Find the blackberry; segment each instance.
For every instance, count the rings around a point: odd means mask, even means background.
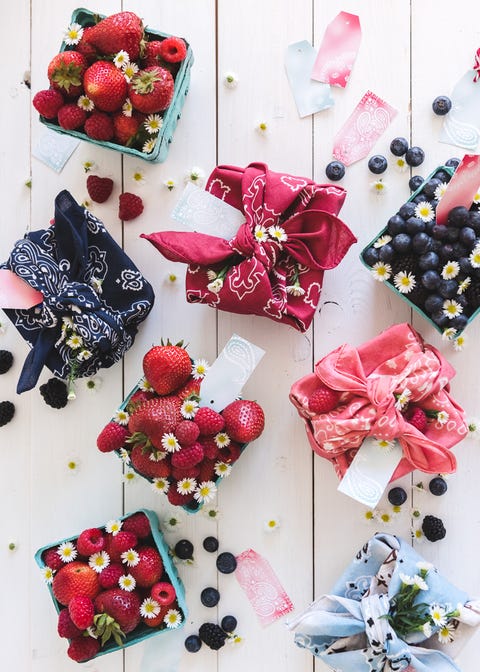
[[[222,618],[221,623],[221,627],[225,632],[230,633],[234,632],[237,626],[237,620],[234,616],[230,615],[227,615]]]
[[[15,407],[13,403],[9,401],[2,401],[0,404],[0,427],[5,425],[9,423],[12,419],[15,413]]]
[[[418,258],[410,254],[404,255],[398,255],[393,259],[391,264],[392,270],[393,275],[396,275],[398,272],[403,271],[407,273],[411,273],[416,274],[416,270],[418,267]]]
[[[227,634],[216,624],[207,622],[202,624],[199,629],[199,637],[208,647],[214,650],[217,650],[223,647],[227,638]]]
[[[180,559],[184,560],[188,560],[193,558],[193,554],[194,546],[190,541],[186,539],[182,539],[177,542],[174,548],[175,555]]]
[[[444,478],[439,476],[432,479],[429,483],[429,489],[432,494],[436,496],[440,496],[446,493],[448,487],[446,482]]]
[[[209,536],[204,539],[203,544],[204,549],[209,552],[216,552],[219,546],[219,543],[216,537],[210,536]]]
[[[432,515],[428,515],[424,517],[422,524],[422,530],[426,538],[430,541],[434,542],[444,538],[446,534],[446,530],[441,519],[436,517]]]
[[[430,290],[428,290],[419,282],[417,276],[417,283],[415,286],[407,295],[411,302],[423,310],[424,305],[430,294]]]
[[[11,352],[6,350],[0,350],[0,374],[4,374],[11,368],[13,361],[13,356]]]
[[[66,406],[68,401],[68,391],[65,382],[57,378],[50,378],[46,383],[40,386],[40,392],[46,404],[56,409],[60,409]]]

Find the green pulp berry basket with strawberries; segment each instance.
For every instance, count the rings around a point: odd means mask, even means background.
[[[188,613],[185,601],[185,591],[160,530],[158,518],[152,510],[140,509],[100,526],[83,530],[80,534],[40,548],[35,555],[35,559],[42,572],[58,615],[57,630],[59,635],[69,640],[67,655],[78,663],[133,645],[157,634],[164,634],[183,626]]]
[[[151,46],[167,40],[178,40],[183,46],[182,59],[165,61],[157,54],[143,58],[132,59],[133,67],[139,69],[138,74],[131,71],[127,84],[129,94],[120,94],[121,104],[115,108],[115,103],[106,105],[98,104],[93,107],[81,83],[76,96],[65,95],[65,103],[76,103],[79,107],[78,111],[73,104],[74,119],[55,109],[46,116],[36,104],[36,96],[32,102],[40,114],[40,121],[50,129],[94,144],[154,163],[164,162],[167,157],[177,124],[181,116],[190,81],[190,72],[194,59],[191,47],[186,40],[149,28],[144,28],[141,54],[150,54],[146,50]],[[169,104],[163,103],[158,110],[144,105],[145,96],[139,96],[135,93],[130,94],[133,84],[147,67],[151,70],[151,62],[157,63],[167,79]],[[116,69],[111,60],[120,52],[124,53],[122,42],[117,37],[112,52],[107,54],[99,49],[92,55],[82,47],[88,61],[88,71],[93,64],[97,73],[91,75],[88,85],[93,92],[102,76],[107,80],[112,70],[115,77],[115,86],[125,87],[118,74],[123,70],[117,65]],[[84,32],[94,26],[98,26],[105,19],[110,20],[121,15],[132,15],[142,27],[141,20],[129,11],[107,17],[79,7],[73,11],[70,25],[78,25]],[[75,44],[67,44],[63,41],[60,48],[60,54],[79,49]],[[100,130],[91,118],[99,114],[103,115]],[[114,25],[107,31],[109,36],[119,34],[121,30]],[[134,97],[143,99],[139,107],[129,99]],[[150,117],[155,117],[148,130],[144,123]],[[102,72],[98,65],[98,61],[105,65]],[[50,78],[50,89],[56,88]],[[85,118],[75,119],[83,114]],[[115,117],[114,126],[110,127]],[[105,116],[112,118],[106,121]],[[79,101],[81,94],[83,102]]]
[[[135,472],[150,482],[155,491],[166,496],[170,504],[183,507],[188,513],[196,513],[206,504],[214,500],[219,483],[230,474],[233,466],[248,445],[262,434],[265,420],[263,410],[257,402],[244,399],[235,399],[218,413],[202,399],[202,382],[210,366],[204,359],[192,360],[182,345],[163,344],[151,348],[143,358],[144,377],[129,394],[115,415],[101,431],[97,438],[97,447],[102,452],[114,452]]]
[[[445,225],[437,225],[436,220],[436,207],[454,172],[451,166],[439,166],[432,173],[388,221],[386,226],[362,251],[360,259],[378,281],[382,281],[434,327],[438,331],[453,341],[454,347],[461,349],[461,341],[456,340],[480,311],[480,206],[475,202],[468,208],[461,206],[451,208]]]

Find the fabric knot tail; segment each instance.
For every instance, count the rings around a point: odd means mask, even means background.
[[[40,333],[35,344],[30,351],[25,360],[17,385],[17,394],[20,394],[35,387],[49,353],[54,346],[57,338],[57,331],[53,329],[43,329]]]

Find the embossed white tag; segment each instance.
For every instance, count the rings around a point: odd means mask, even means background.
[[[339,491],[372,508],[377,505],[403,454],[402,448],[396,440],[388,441],[380,440],[373,437],[367,437],[359,449],[338,487]]]
[[[208,406],[219,412],[241,395],[242,388],[265,353],[263,349],[234,334],[227,343],[222,351],[207,371],[201,385],[200,393],[202,406]]]
[[[171,217],[184,225],[186,229],[201,233],[213,235],[229,240],[235,236],[241,224],[245,223],[245,217],[243,213],[229,204],[190,182],[185,188],[181,197],[171,213]]]

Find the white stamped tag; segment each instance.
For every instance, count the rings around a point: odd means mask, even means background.
[[[402,449],[398,441],[394,440],[388,442],[379,440],[373,437],[367,437],[359,449],[339,485],[338,490],[372,508],[377,505],[403,454]]]
[[[266,352],[262,349],[234,333],[218,357],[208,370],[202,382],[200,392],[202,406],[208,406],[219,412],[241,395],[242,389],[248,379]]]
[[[213,235],[229,240],[235,236],[239,228],[245,221],[244,213],[190,182],[185,188],[183,194],[171,213],[171,217],[184,225],[186,229],[201,233]]]

